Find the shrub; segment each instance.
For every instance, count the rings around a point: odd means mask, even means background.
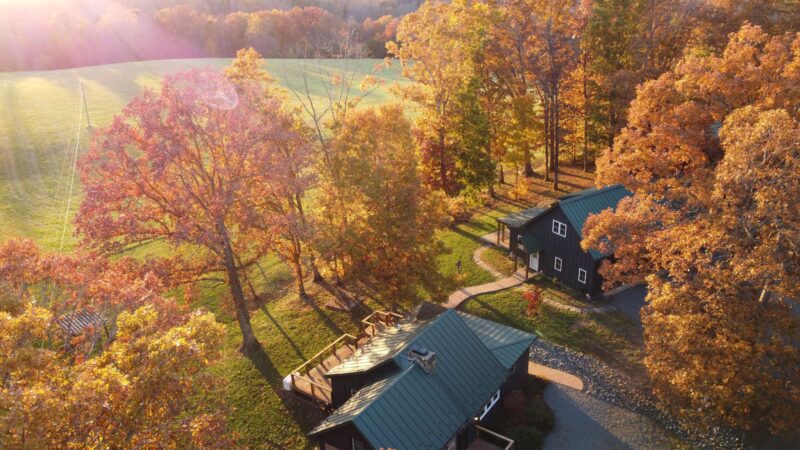
[[[519,450],[537,450],[541,449],[543,441],[543,436],[541,432],[534,427],[528,426],[518,426],[511,429],[508,437],[514,440],[514,449]]]
[[[526,400],[526,396],[521,389],[515,389],[503,397],[503,408],[507,411],[515,415],[523,412],[524,409],[527,402]]]
[[[554,427],[555,421],[552,411],[545,403],[541,396],[530,398],[530,402],[527,406],[525,412],[526,420],[527,424],[536,428],[543,433],[549,432]]]

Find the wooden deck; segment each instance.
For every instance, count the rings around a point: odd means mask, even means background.
[[[356,351],[360,347],[367,344],[373,337],[379,334],[388,327],[398,322],[402,317],[395,313],[376,311],[361,321],[361,331],[357,337],[347,334],[343,335],[290,373],[292,390],[297,393],[307,397],[316,402],[328,407],[332,404],[332,391],[330,381],[324,375],[333,368],[339,365]]]

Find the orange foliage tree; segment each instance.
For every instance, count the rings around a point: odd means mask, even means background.
[[[260,99],[264,89],[257,83],[243,80],[235,85],[220,73],[205,68],[165,77],[159,94],[149,90],[132,101],[94,141],[80,163],[80,175],[86,192],[75,222],[87,245],[106,251],[118,251],[134,245],[160,240],[178,249],[193,250],[192,260],[175,257],[173,261],[184,273],[196,278],[212,271],[221,271],[226,275],[243,339],[243,350],[255,350],[259,344],[253,332],[240,277],[243,269],[271,250],[273,241],[264,237],[279,236],[298,222],[294,213],[273,203],[290,198],[301,186],[293,171],[300,165],[305,136],[297,130],[295,117],[285,112],[279,99]]]
[[[732,36],[721,55],[689,53],[676,68],[641,86],[629,112],[629,125],[598,161],[599,184],[622,182],[636,194],[586,222],[584,247],[615,254],[615,260],[604,263],[601,271],[608,284],[646,281],[649,287],[648,304],[643,317],[647,355],[645,362],[659,397],[684,416],[700,420],[718,420],[747,429],[763,427],[784,431],[800,419],[800,348],[800,317],[793,311],[800,296],[800,175],[800,126],[797,105],[800,100],[800,34],[772,36],[748,24]]]
[[[199,408],[194,400],[201,392],[213,392],[212,386],[221,382],[208,376],[205,369],[218,359],[225,335],[224,326],[216,322],[212,314],[199,312],[188,314],[170,300],[159,296],[160,282],[151,275],[136,274],[141,268],[128,259],[112,263],[92,255],[42,255],[31,241],[10,241],[0,248],[0,448],[50,448],[156,446],[194,447],[218,447],[231,445],[221,410],[223,406],[213,394],[206,397],[215,405],[211,408]],[[64,334],[54,319],[80,309],[101,312],[111,323],[112,337],[90,352],[60,346],[56,336]]]

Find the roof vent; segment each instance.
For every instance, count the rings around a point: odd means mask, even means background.
[[[428,374],[432,373],[435,368],[435,353],[423,347],[413,346],[409,352],[409,359],[416,363],[418,365]]]

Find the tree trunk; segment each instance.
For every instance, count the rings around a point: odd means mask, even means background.
[[[223,239],[223,248],[224,264],[230,288],[234,303],[236,316],[243,338],[243,342],[239,350],[247,353],[252,352],[258,349],[260,345],[254,334],[251,323],[246,301],[236,266],[234,253],[228,235],[227,230],[221,223],[218,227]]]
[[[544,97],[544,142],[545,146],[544,153],[545,158],[544,173],[544,180],[545,182],[549,181],[550,163],[550,144],[551,140],[550,136],[551,132],[550,113],[550,108],[548,99],[546,95]]]
[[[447,193],[450,194],[447,184],[447,163],[446,159],[445,138],[445,132],[443,129],[439,131],[440,161],[440,181],[442,189]]]
[[[584,101],[583,128],[583,172],[588,172],[588,118],[589,112],[588,85],[587,81],[588,77],[587,72],[588,57],[583,57],[583,73],[582,84]]]
[[[552,165],[554,169],[553,182],[553,188],[556,192],[559,188],[558,184],[559,180],[559,158],[560,148],[559,111],[558,85],[556,81],[554,92],[554,114],[554,132],[553,155]]]
[[[312,271],[313,277],[313,282],[318,283],[324,280],[320,273],[317,266],[316,261],[316,255],[313,250],[309,250],[310,257],[309,260],[309,264]],[[300,218],[302,224],[305,228],[307,225],[307,221],[305,216],[304,209],[302,201],[302,195],[298,193],[294,193],[294,198]]]
[[[499,174],[498,183],[501,185],[505,184],[505,175],[502,163],[500,163],[499,165],[498,163],[499,169]]]
[[[295,282],[298,295],[305,300],[308,296],[304,286],[304,279],[301,256],[302,251],[301,244],[298,239],[294,239],[292,244],[293,244],[294,249],[292,257],[292,266],[293,266]]]

